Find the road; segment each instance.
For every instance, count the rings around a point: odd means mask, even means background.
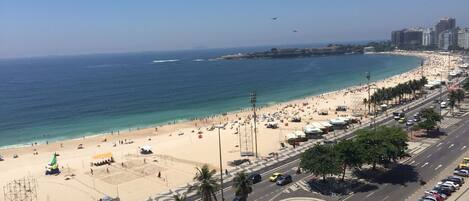
[[[309,174],[295,174],[299,163],[299,155],[285,162],[265,170],[261,170],[262,181],[253,186],[253,191],[249,196],[249,200],[257,201],[258,200],[277,200],[286,193],[300,189],[310,192],[310,187],[305,182],[313,177]],[[461,131],[443,140],[446,144],[430,148],[423,153],[408,162],[420,169],[415,171],[421,171],[424,179],[430,176],[434,170],[440,169],[439,164],[445,164],[457,157],[453,157],[443,156],[455,150],[464,144],[467,144],[466,140],[458,140],[462,137]],[[346,199],[351,200],[383,200],[403,195],[399,192],[404,190],[403,186],[411,186],[415,184],[415,188],[404,188],[410,195],[419,185],[417,177],[418,173],[414,173],[414,180],[402,184],[384,183],[374,191],[370,192],[358,193]],[[273,182],[268,181],[268,177],[275,172],[292,175],[294,182],[288,185],[282,187],[278,186]],[[430,99],[406,112],[407,116],[411,116],[424,107],[428,107],[434,99]],[[398,174],[404,170],[413,170],[409,164],[397,167],[389,172],[389,176],[403,176]],[[230,182],[224,190],[225,200],[233,200],[235,196]],[[396,124],[391,116],[378,123],[383,124]],[[449,143],[454,145],[449,149],[442,149]],[[342,138],[350,138],[354,136],[350,133]],[[428,160],[432,162],[425,165]],[[319,194],[314,197],[321,197]],[[466,128],[469,129],[469,124]]]

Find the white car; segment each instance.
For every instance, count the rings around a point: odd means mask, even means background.
[[[452,173],[455,173],[453,174],[459,176],[468,177],[469,175],[469,171],[464,169],[459,169],[461,170],[456,170]]]
[[[443,182],[439,182],[436,184],[446,186],[451,186],[455,188],[455,189],[459,189],[460,185],[459,187],[459,184],[457,184],[451,181],[447,181]]]
[[[440,103],[440,107],[442,108],[446,108],[447,107],[447,103],[444,101]]]

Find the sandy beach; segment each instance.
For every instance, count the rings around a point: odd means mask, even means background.
[[[97,200],[104,195],[119,196],[125,201],[144,200],[161,192],[176,188],[192,181],[196,166],[207,164],[216,169],[218,168],[218,129],[210,129],[213,125],[224,124],[225,126],[221,131],[221,138],[224,168],[230,169],[226,162],[240,158],[239,135],[251,130],[251,119],[252,111],[248,109],[209,118],[129,131],[114,132],[110,134],[36,145],[32,145],[28,147],[0,149],[0,155],[4,156],[4,161],[0,161],[0,185],[4,186],[7,182],[25,177],[31,177],[37,179],[37,188],[38,200],[89,200]],[[310,122],[325,121],[341,116],[350,116],[354,114],[365,114],[366,109],[362,100],[368,96],[365,78],[362,85],[332,92],[259,108],[257,112],[259,117],[258,128],[258,152],[261,157],[266,157],[270,153],[279,151],[288,134],[301,129]],[[450,70],[457,67],[459,57],[435,53],[415,52],[393,52],[388,54],[408,55],[421,57],[425,59],[424,65],[405,73],[372,83],[373,88],[390,87],[406,81],[426,76],[428,80],[446,80]],[[94,155],[111,152],[116,163],[97,167],[90,165]],[[58,154],[58,163],[62,173],[56,176],[44,176],[45,167],[50,161],[54,153]],[[146,145],[152,146],[153,154],[143,155],[139,153],[139,147]],[[279,129],[270,129],[265,126],[269,118],[279,123]],[[335,112],[336,106],[347,106],[348,110],[344,112]],[[302,121],[297,123],[288,121],[294,116],[300,116]],[[366,123],[370,119],[364,116],[361,122]],[[319,111],[327,111],[328,115],[319,115]],[[0,193],[0,201],[5,198]],[[78,150],[79,143],[84,147]]]

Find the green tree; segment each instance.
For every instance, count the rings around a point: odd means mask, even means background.
[[[372,169],[374,170],[376,169],[376,165],[382,163],[384,155],[386,154],[384,145],[384,139],[382,138],[372,129],[366,128],[368,129],[362,129],[357,131],[357,135],[356,139],[360,146],[365,150],[366,150],[365,154],[363,156],[363,160],[367,163],[372,165]]]
[[[363,160],[368,163],[372,165],[373,170],[375,170],[377,164],[386,164],[397,160],[408,155],[406,152],[407,148],[407,142],[408,140],[406,132],[401,129],[402,128],[394,127],[381,126],[375,129],[364,129],[357,131],[357,142],[360,147],[365,150],[363,156]]]
[[[343,140],[337,143],[334,147],[336,151],[339,160],[342,164],[342,181],[343,181],[345,177],[346,169],[352,167],[361,167],[363,163],[363,159],[364,151],[362,148],[355,140],[350,139],[348,140]]]
[[[214,178],[214,176],[216,172],[216,170],[212,169],[211,171],[208,166],[209,165],[204,165],[200,168],[196,168],[197,171],[194,180],[197,183],[188,190],[196,189],[197,190],[197,194],[200,196],[203,201],[210,201],[214,200],[217,201],[217,199],[215,195],[215,192],[219,186],[218,181],[218,180]]]
[[[442,116],[430,108],[425,108],[420,112],[422,117],[423,119],[424,117],[424,121],[420,122],[418,125],[420,128],[425,129],[428,131],[435,129],[436,126],[438,122],[441,122],[442,118]]]
[[[248,194],[252,192],[252,182],[249,178],[247,174],[244,171],[242,172],[237,173],[233,180],[233,187],[235,190],[235,192],[236,196],[240,196],[242,199],[243,200],[247,200],[248,196]]]
[[[301,156],[300,167],[307,171],[316,175],[320,175],[323,177],[323,181],[325,181],[327,174],[334,175],[341,173],[341,165],[335,152],[334,148],[330,145],[317,145],[305,151]]]
[[[462,87],[464,90],[469,91],[469,79],[467,80],[465,80]]]

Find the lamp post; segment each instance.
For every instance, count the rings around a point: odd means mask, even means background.
[[[224,201],[223,183],[223,175],[222,160],[221,143],[221,138],[220,129],[224,127],[221,124],[216,126],[217,129],[218,127],[218,133],[219,143],[218,141],[219,147],[219,160],[220,176],[220,181],[221,183],[220,188],[220,192],[222,200],[223,201]]]
[[[370,77],[370,72],[366,72],[367,85],[368,89],[368,101],[367,99],[368,105],[368,114],[372,113],[371,112],[371,104],[370,97],[371,99],[370,86],[370,81],[371,75]]]
[[[253,108],[254,122],[254,129],[255,145],[255,154],[256,158],[258,158],[258,154],[257,137],[257,132],[256,121],[257,117],[256,112],[256,94],[255,92],[251,92],[250,95],[250,103],[251,103]]]

